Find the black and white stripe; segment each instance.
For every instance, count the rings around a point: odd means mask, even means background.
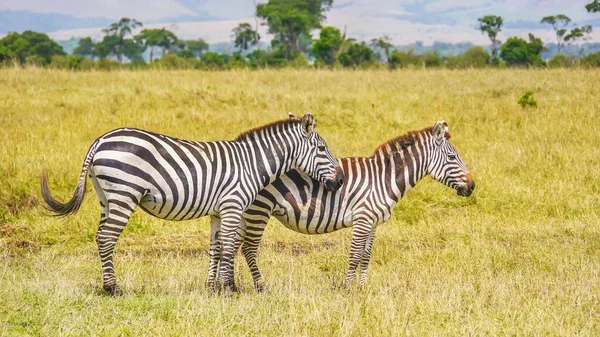
[[[122,294],[116,282],[113,263],[113,251],[119,237],[134,210],[138,206],[148,213],[163,219],[174,220],[189,220],[210,214],[213,223],[211,236],[218,239],[219,247],[211,245],[210,258],[220,257],[220,273],[226,287],[236,288],[228,271],[232,267],[237,230],[240,225],[242,213],[253,201],[260,190],[288,170],[297,168],[307,173],[331,189],[339,188],[344,175],[323,139],[314,130],[314,118],[308,113],[301,119],[280,121],[246,132],[233,141],[193,142],[133,128],[122,128],[108,132],[93,142],[85,158],[81,174],[72,199],[64,205],[51,196],[45,174],[42,178],[42,194],[50,209],[60,215],[67,215],[76,212],[80,206],[85,193],[86,173],[90,177],[101,205],[100,225],[96,236],[102,265],[104,289],[115,295]],[[209,282],[214,286],[216,271],[215,267],[213,276],[209,275]]]
[[[447,124],[443,121],[439,121],[432,128],[411,132],[380,145],[372,157],[340,158],[340,163],[346,175],[342,188],[336,191],[328,191],[318,182],[299,171],[293,170],[280,177],[260,192],[255,201],[244,213],[246,232],[242,249],[251,271],[257,290],[262,290],[261,277],[256,261],[257,250],[268,220],[272,214],[285,226],[297,232],[308,234],[320,234],[329,233],[343,228],[352,227],[352,237],[346,285],[354,279],[357,266],[361,264],[360,283],[363,284],[366,280],[372,244],[377,226],[390,218],[393,207],[417,182],[427,175],[454,189],[462,196],[470,196],[475,185],[467,168],[448,139]]]

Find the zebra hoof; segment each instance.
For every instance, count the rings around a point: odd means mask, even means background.
[[[206,282],[206,285],[209,290],[209,293],[212,295],[218,294],[220,290],[220,287],[218,283],[213,281],[209,282]]]
[[[224,284],[224,289],[226,292],[235,293],[239,293],[239,289],[238,288],[235,284],[236,283],[231,282],[225,285]]]
[[[115,284],[111,285],[105,285],[104,284],[103,289],[108,292],[110,296],[117,297],[123,296],[123,291]]]
[[[263,284],[261,283],[256,283],[255,285],[255,289],[257,293],[261,293],[265,292],[265,289]]]

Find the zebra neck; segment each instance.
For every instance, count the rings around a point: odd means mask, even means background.
[[[282,139],[277,139],[274,135],[262,134],[262,132],[258,132],[249,136],[243,140],[238,141],[248,150],[245,151],[247,156],[246,164],[246,168],[257,184],[256,186],[259,190],[265,187],[278,178],[279,176],[293,168],[293,155],[292,146]]]
[[[404,144],[396,144],[393,150],[381,155],[385,156],[382,161],[384,166],[385,180],[384,184],[390,198],[396,202],[400,199],[422,179],[427,175],[427,167],[429,163],[428,147],[426,137],[418,137],[415,142],[407,146]]]

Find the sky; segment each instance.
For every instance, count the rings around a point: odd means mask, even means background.
[[[554,42],[554,34],[550,27],[539,24],[542,17],[549,15],[566,14],[578,25],[591,24],[597,28],[592,35],[592,41],[600,42],[600,13],[588,14],[583,7],[592,0],[395,0],[334,0],[334,5],[326,14],[327,18],[324,24],[336,26],[342,30],[346,27],[347,35],[363,41],[388,34],[394,44],[407,44],[420,41],[427,45],[435,41],[456,43],[460,42],[489,43],[488,38],[477,30],[477,18],[490,14],[502,16],[505,23],[503,31],[499,35],[501,40],[514,36],[526,37],[530,31],[546,42]],[[47,33],[54,39],[63,40],[72,37],[92,36],[97,39],[101,37],[101,29],[105,27],[102,23],[115,21],[122,17],[133,17],[143,22],[145,27],[154,28],[165,27],[184,39],[202,38],[211,43],[231,41],[231,30],[241,22],[255,23],[254,15],[255,1],[251,0],[1,0],[0,5],[0,34],[24,29],[29,24]],[[269,39],[264,26],[260,26],[261,35]]]

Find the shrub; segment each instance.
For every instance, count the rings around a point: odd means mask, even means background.
[[[580,65],[584,67],[600,67],[600,52],[596,52],[596,53],[586,55],[586,56],[580,59]]]
[[[100,70],[111,70],[120,69],[120,64],[116,61],[108,59],[104,58],[106,59],[102,59],[97,62],[97,68]]]
[[[304,54],[300,53],[293,60],[288,63],[288,65],[294,68],[299,69],[309,68],[310,64],[308,60]]]
[[[394,69],[397,68],[406,68],[423,67],[423,62],[421,56],[414,54],[413,50],[406,51],[408,52],[395,50],[390,54],[390,68]]]
[[[533,94],[531,91],[527,91],[526,93],[522,95],[518,102],[521,106],[522,108],[531,107],[537,107],[537,103],[535,99],[533,98]]]
[[[557,68],[570,67],[572,62],[571,61],[566,55],[561,54],[557,54],[551,58],[548,62],[548,66],[552,68]]]
[[[460,55],[448,57],[446,64],[448,68],[454,69],[477,68],[482,68],[488,66],[490,61],[490,55],[485,48],[479,46],[475,46],[470,48],[464,53]]]
[[[189,69],[192,67],[190,62],[186,59],[182,57],[178,56],[174,54],[166,54],[159,59],[153,62],[153,67],[164,69],[174,69],[176,70]]]

